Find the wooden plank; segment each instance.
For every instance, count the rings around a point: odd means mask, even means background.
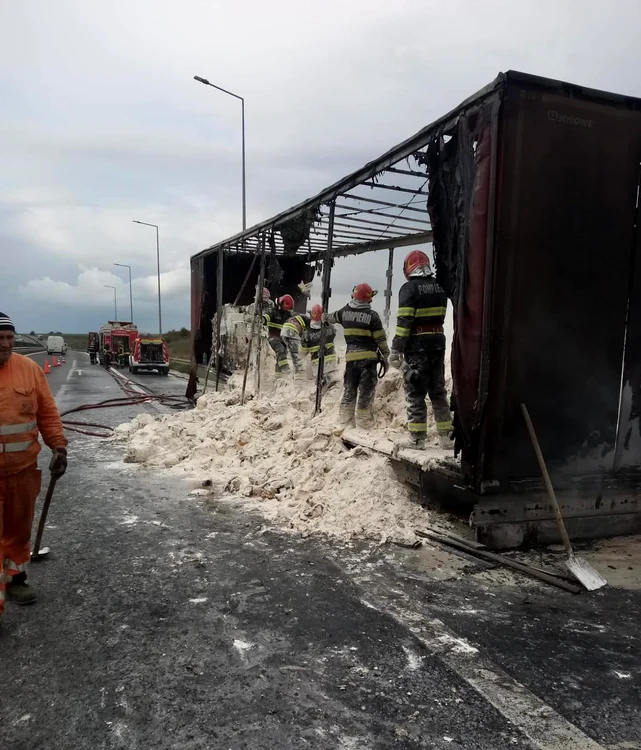
[[[354,429],[348,429],[343,432],[342,436],[343,442],[350,446],[367,448],[390,458],[411,464],[423,471],[429,471],[442,465],[449,467],[454,459],[451,451],[438,448],[413,449],[407,448],[397,449],[393,441],[386,438],[378,438],[368,433],[362,433]]]

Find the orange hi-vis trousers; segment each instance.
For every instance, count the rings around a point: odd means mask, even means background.
[[[36,500],[41,489],[41,472],[35,464],[19,472],[8,475],[0,475],[0,616],[4,609],[6,584],[15,575],[24,571],[30,558],[30,540]]]

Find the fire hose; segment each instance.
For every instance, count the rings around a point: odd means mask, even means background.
[[[67,419],[68,415],[96,409],[111,408],[130,406],[139,406],[146,403],[156,402],[174,409],[185,409],[192,408],[193,404],[184,397],[165,394],[156,394],[144,385],[136,384],[148,393],[136,392],[129,384],[129,382],[112,375],[119,383],[126,395],[122,397],[113,398],[90,404],[83,404],[64,411],[60,414],[63,425],[66,430],[93,437],[108,438],[113,435],[114,428],[106,424]]]

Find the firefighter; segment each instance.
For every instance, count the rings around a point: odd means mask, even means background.
[[[61,476],[65,473],[67,464],[67,442],[56,406],[42,369],[31,359],[13,352],[15,327],[7,315],[0,313],[0,615],[3,611],[5,597],[23,605],[34,603],[37,597],[26,581],[26,566],[30,558],[30,539],[36,499],[41,488],[41,473],[37,467],[37,458],[41,448],[38,439],[38,432],[52,452],[49,468],[52,475]]]
[[[103,364],[105,369],[109,370],[111,363],[111,359],[112,355],[110,349],[110,344],[104,344],[103,353]]]
[[[355,423],[357,427],[367,428],[373,424],[373,404],[377,379],[377,366],[380,361],[383,365],[383,374],[387,372],[389,352],[385,332],[378,313],[371,309],[371,301],[376,293],[368,283],[360,283],[353,288],[351,301],[343,308],[327,316],[326,321],[333,324],[338,323],[343,326],[347,348],[345,360],[344,388],[339,413],[340,422],[346,425]]]
[[[95,337],[92,337],[89,345],[90,363],[92,364],[96,364],[96,358],[98,346],[98,343]]]
[[[338,383],[338,368],[337,359],[334,347],[334,341],[336,334],[336,328],[328,322],[322,323],[323,307],[317,304],[312,307],[310,325],[304,331],[301,337],[301,351],[305,354],[309,354],[311,359],[313,371],[317,374],[320,355],[320,345],[323,325],[326,329],[325,334],[323,376],[322,388],[324,393]]]
[[[301,354],[301,339],[302,335],[309,327],[311,320],[308,315],[302,315],[298,314],[290,317],[284,325],[282,330],[281,337],[287,348],[291,357],[294,368],[294,379],[301,380],[305,379],[305,375],[303,361]]]
[[[275,370],[277,379],[289,373],[290,369],[287,354],[287,347],[281,336],[284,324],[289,320],[294,306],[294,299],[288,294],[279,298],[272,309],[262,315],[268,330],[268,341],[276,356],[276,363]]]
[[[404,272],[407,282],[400,288],[397,325],[389,364],[402,370],[406,396],[408,416],[409,445],[420,448],[424,448],[427,434],[427,416],[426,395],[430,398],[440,442],[443,447],[451,448],[452,417],[449,407],[444,373],[445,339],[443,326],[446,312],[447,296],[433,276],[428,256],[423,251],[413,250],[405,257]]]

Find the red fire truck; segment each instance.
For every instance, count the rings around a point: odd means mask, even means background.
[[[136,326],[132,322],[113,321],[109,321],[100,327],[99,336],[99,360],[101,365],[105,364],[104,354],[106,346],[111,353],[110,361],[112,366],[121,367],[126,367],[135,342],[138,337],[138,331]]]
[[[145,336],[144,335],[135,339],[133,350],[129,356],[129,371],[133,373],[143,370],[155,370],[162,375],[169,375],[169,351],[166,343],[161,337]]]

